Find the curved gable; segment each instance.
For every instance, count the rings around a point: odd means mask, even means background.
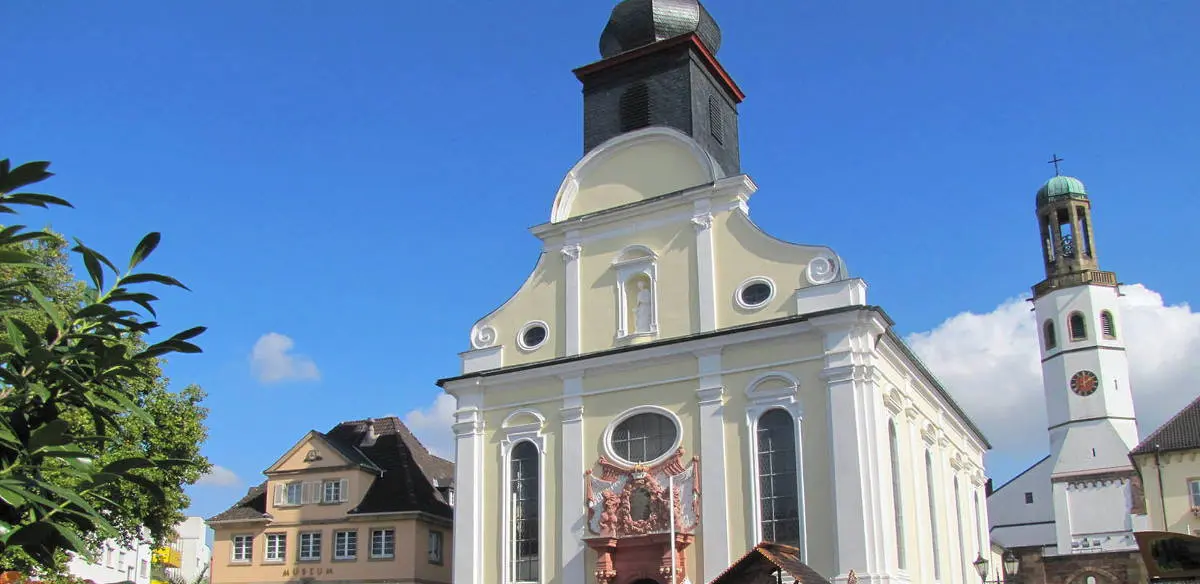
[[[713,182],[725,175],[719,166],[705,150],[691,138],[673,128],[651,127],[618,136],[593,149],[566,176],[555,199],[550,221],[556,222],[649,199],[658,196]]]

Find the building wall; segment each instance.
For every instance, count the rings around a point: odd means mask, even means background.
[[[1161,453],[1156,464],[1155,455],[1135,455],[1134,459],[1141,476],[1146,503],[1145,509],[1149,519],[1149,530],[1168,531],[1196,535],[1200,534],[1200,511],[1192,511],[1198,504],[1191,499],[1189,483],[1200,480],[1200,449]]]
[[[452,538],[449,522],[430,519],[396,519],[402,514],[390,514],[376,519],[364,517],[348,521],[311,523],[302,525],[286,524],[245,523],[241,525],[222,524],[215,526],[211,584],[226,584],[294,581],[299,578],[312,577],[318,582],[335,581],[372,582],[393,581],[414,578],[419,582],[450,583]],[[393,558],[370,558],[371,529],[395,528],[395,553]],[[357,558],[353,560],[333,560],[334,532],[348,529],[358,530]],[[302,561],[298,559],[300,533],[318,531],[322,533],[321,554],[319,561]],[[265,561],[266,533],[284,533],[288,537],[285,561]],[[250,562],[233,562],[233,537],[239,535],[253,535],[253,554]],[[429,530],[443,532],[443,555],[441,565],[429,562]]]
[[[187,583],[195,582],[202,572],[206,573],[206,569],[211,561],[212,554],[208,542],[208,528],[202,517],[188,517],[175,528],[178,536],[178,545],[181,557],[181,565],[178,569],[180,575]]]
[[[96,563],[89,562],[81,556],[75,556],[68,563],[68,573],[79,578],[92,580],[98,584],[104,584],[128,580],[141,584],[150,584],[151,547],[147,544],[141,543],[125,546],[115,541],[106,541],[95,552]]]

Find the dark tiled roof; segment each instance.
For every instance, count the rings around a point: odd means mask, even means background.
[[[355,448],[383,472],[373,483],[358,506],[351,510],[351,514],[401,511],[422,511],[449,518],[453,517],[452,510],[438,486],[449,486],[453,475],[453,464],[430,453],[398,418],[387,417],[341,423],[326,434],[328,439],[344,448]],[[373,425],[377,437],[374,444],[364,446],[362,442],[368,431],[369,425]]]
[[[1167,451],[1193,449],[1200,449],[1200,396],[1151,434],[1132,450],[1130,454],[1148,454],[1158,451]]]
[[[207,521],[216,521],[270,519],[266,512],[266,481],[260,484],[249,489],[246,495],[230,508],[208,519]]]
[[[776,580],[771,575],[777,570],[782,570],[794,578],[798,584],[830,584],[830,582],[800,560],[799,550],[791,546],[768,542],[762,542],[749,551],[713,580],[709,584],[773,584]]]
[[[349,514],[411,511],[421,511],[448,518],[453,518],[453,511],[440,487],[453,487],[454,464],[430,453],[398,418],[388,417],[342,422],[323,435],[318,433],[352,463],[376,472],[377,476],[359,504]],[[264,518],[266,506],[266,482],[264,481],[229,509],[208,520],[216,521]],[[363,440],[372,426],[377,437],[373,444],[364,444]]]

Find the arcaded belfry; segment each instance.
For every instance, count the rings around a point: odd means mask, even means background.
[[[500,306],[474,323],[460,374],[438,383],[456,399],[456,499],[453,567],[455,584],[664,584],[709,582],[762,541],[771,541],[828,579],[845,581],[852,569],[860,582],[962,582],[978,579],[970,562],[989,549],[983,500],[985,439],[894,332],[884,311],[866,303],[866,282],[849,274],[844,260],[827,246],[786,243],[761,232],[749,218],[749,203],[758,186],[741,172],[737,108],[744,95],[715,57],[722,36],[712,16],[695,0],[627,0],[616,6],[600,40],[602,60],[575,70],[584,88],[584,155],[567,173],[551,204],[549,221],[530,229],[543,246],[535,268],[517,291],[495,290]],[[827,220],[816,207],[796,222]]]

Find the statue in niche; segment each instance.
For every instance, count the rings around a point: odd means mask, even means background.
[[[635,333],[651,332],[652,314],[653,307],[651,293],[644,280],[639,279],[637,283],[638,290],[636,296],[636,302],[634,310],[635,320]]]

